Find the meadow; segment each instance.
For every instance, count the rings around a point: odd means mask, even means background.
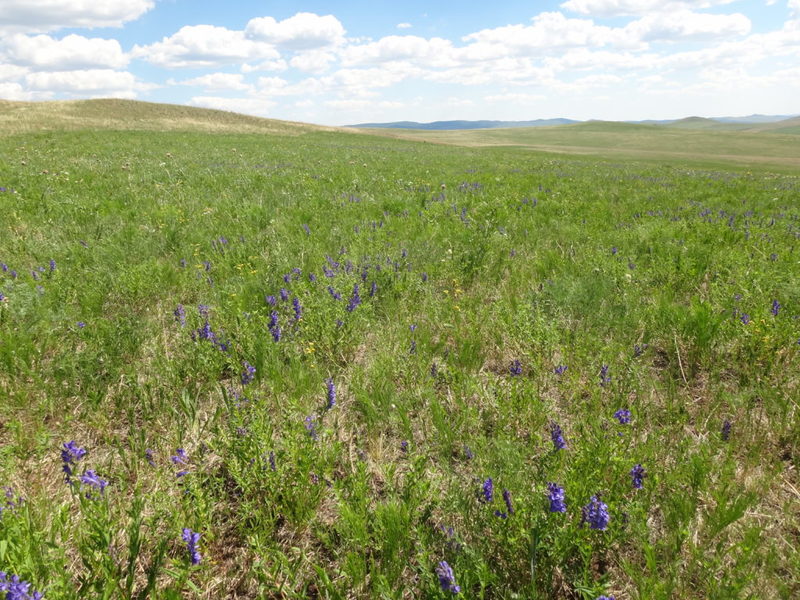
[[[535,152],[531,148],[442,144],[281,124],[245,132],[188,125],[171,131],[70,126],[58,130],[10,129],[0,137],[0,480],[0,590],[53,599],[304,598],[671,599],[796,598],[800,593],[800,422],[798,418],[800,339],[800,176],[785,162],[748,164],[713,156],[623,158],[599,146],[595,156]]]

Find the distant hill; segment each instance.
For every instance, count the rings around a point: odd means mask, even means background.
[[[594,121],[583,121],[563,118],[521,121],[477,120],[464,120],[438,121],[427,123],[407,121],[380,123],[364,123],[344,126],[351,128],[410,129],[428,131],[469,130],[506,128],[544,127],[596,122]],[[708,118],[695,116],[681,119],[645,120],[635,120],[621,121],[625,123],[639,125],[657,125],[688,129],[750,130],[753,126],[762,125],[772,125],[795,117],[788,116],[766,115],[749,115],[751,116]]]
[[[345,126],[353,128],[380,128],[403,129],[432,130],[490,129],[497,128],[508,128],[554,126],[572,124],[581,121],[563,118],[541,119],[526,121],[512,121],[480,120],[474,121],[466,120],[438,121],[427,123],[422,123],[410,121],[405,121],[386,123],[365,123]]]

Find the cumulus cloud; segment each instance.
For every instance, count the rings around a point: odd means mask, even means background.
[[[636,47],[640,43],[631,32],[621,28],[614,28],[595,24],[592,20],[568,18],[559,12],[544,12],[533,18],[531,25],[511,25],[490,29],[486,29],[464,36],[464,40],[505,48],[510,52],[521,55],[552,54],[574,47]]]
[[[298,54],[291,59],[289,63],[291,66],[301,71],[316,74],[324,73],[329,68],[330,64],[336,60],[336,56],[330,52],[322,50],[310,50]]]
[[[401,22],[403,23],[398,23],[396,26],[397,29],[407,29],[412,28],[412,24],[407,22]]]
[[[151,63],[165,68],[198,67],[209,67],[255,60],[275,60],[280,58],[280,54],[272,45],[248,39],[243,32],[210,25],[183,26],[179,31],[159,42],[145,46],[134,46],[131,55],[146,60]]]
[[[321,16],[313,13],[302,12],[279,22],[270,16],[251,19],[244,30],[248,38],[265,42],[290,50],[305,50],[335,46],[344,43],[345,30],[340,21],[332,15]]]
[[[36,72],[27,74],[24,79],[26,88],[30,91],[50,92],[71,94],[82,97],[103,97],[132,98],[136,97],[137,92],[155,87],[151,85],[138,82],[133,74],[128,72],[105,69],[87,69],[81,70],[50,72]]]
[[[37,92],[24,89],[20,83],[14,82],[4,82],[0,81],[0,98],[7,100],[26,101],[46,100],[52,98],[52,93],[46,92]]]
[[[48,70],[59,71],[102,67],[111,68],[120,68],[127,65],[128,59],[117,40],[111,39],[89,38],[73,34],[57,40],[47,35],[30,36],[17,34],[10,36],[0,44],[0,48],[8,61],[16,65],[27,66],[40,70]]]
[[[126,22],[134,20],[155,6],[155,0],[3,0],[0,12],[0,30],[27,32],[46,32],[66,28],[120,27]]]
[[[701,9],[719,5],[729,4],[735,0],[613,0],[569,0],[559,5],[565,9],[580,14],[600,17],[633,16],[644,15],[655,12],[670,12],[683,9]]]
[[[247,91],[253,87],[244,82],[244,77],[242,74],[220,73],[211,73],[179,82],[182,85],[202,87],[206,90],[224,90]]]
[[[382,38],[378,41],[359,45],[352,45],[343,49],[340,53],[342,64],[346,66],[356,66],[385,63],[394,61],[411,60],[416,64],[428,66],[455,66],[453,44],[448,40],[435,37],[429,39],[411,35],[403,36],[393,35]]]
[[[630,24],[626,28],[637,38],[644,42],[689,40],[694,41],[705,41],[746,35],[751,30],[751,22],[747,17],[739,13],[727,15],[697,13],[685,10],[668,13],[660,13],[647,16]]]

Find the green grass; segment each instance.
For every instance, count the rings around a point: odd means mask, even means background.
[[[754,164],[750,169],[699,162],[656,162],[542,153],[516,147],[457,147],[343,132],[303,130],[275,134],[80,130],[13,133],[0,138],[0,263],[0,419],[0,482],[26,501],[5,507],[0,517],[0,570],[18,575],[51,598],[445,598],[434,569],[447,560],[465,598],[740,598],[793,598],[800,593],[797,366],[800,355],[797,176]],[[110,483],[102,493],[64,482],[60,451],[71,439],[88,451],[73,467],[75,479],[89,470]],[[607,530],[582,525],[582,508],[598,493],[610,512]],[[565,487],[566,513],[549,512],[548,482]],[[182,528],[200,532],[200,565],[191,565]],[[549,430],[553,421],[563,429],[567,447],[556,452]],[[638,463],[647,471],[642,489],[634,489],[629,471]],[[485,480],[494,481],[493,502],[481,501]],[[336,405],[328,409],[327,379],[336,387]],[[242,384],[245,362],[256,369],[253,382]],[[629,425],[613,419],[620,408],[632,411]],[[514,512],[507,514],[502,491],[510,491]],[[356,284],[362,302],[348,312]],[[275,342],[272,312],[282,332]]]

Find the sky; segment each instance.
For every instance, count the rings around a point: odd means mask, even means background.
[[[543,118],[626,120],[665,119],[693,116],[793,115],[800,113],[800,0],[506,0],[491,2],[370,1],[72,0],[0,0],[0,100],[41,100],[113,97],[214,108],[273,118],[330,125],[407,120],[424,122],[455,119],[529,120]]]

